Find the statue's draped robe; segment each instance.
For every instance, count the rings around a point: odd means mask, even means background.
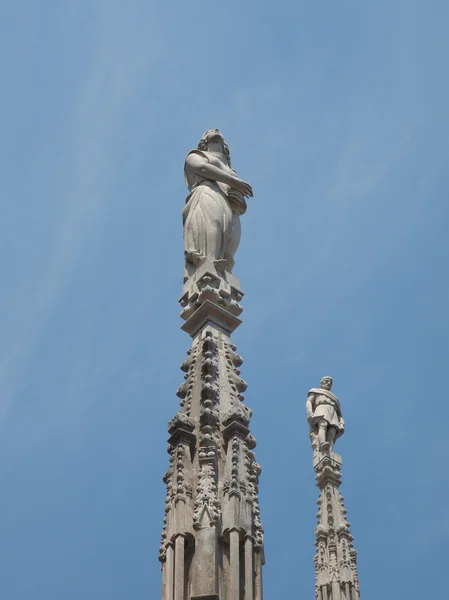
[[[308,394],[310,400],[311,400],[313,412],[313,423],[315,423],[321,419],[323,419],[327,421],[329,425],[335,427],[337,430],[337,438],[342,434],[342,430],[340,426],[340,418],[341,412],[339,400],[331,391],[320,388],[312,388]]]
[[[231,272],[234,262],[233,258],[239,244],[241,232],[239,215],[232,211],[227,194],[228,186],[211,180],[205,179],[190,170],[185,164],[185,181],[191,193],[186,200],[186,205],[182,211],[184,227],[184,246],[186,261],[198,265],[205,259],[216,260],[223,259],[227,261],[226,271]],[[197,153],[210,162],[206,151],[194,150],[188,154]]]

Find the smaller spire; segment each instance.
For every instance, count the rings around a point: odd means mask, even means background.
[[[317,526],[315,530],[316,540],[316,553],[314,558],[315,570],[315,591],[317,600],[359,600],[360,596],[357,568],[357,553],[353,546],[353,537],[350,532],[350,525],[346,518],[346,510],[343,503],[344,499],[340,492],[342,458],[333,450],[335,441],[344,433],[344,423],[339,399],[331,392],[333,381],[331,377],[327,376],[321,379],[319,388],[313,388],[309,391],[306,403],[307,420],[309,425],[309,435],[313,451],[313,466],[316,474],[315,478],[320,492],[318,500]]]

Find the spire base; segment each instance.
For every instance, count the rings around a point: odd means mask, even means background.
[[[225,333],[229,335],[243,322],[239,318],[207,299],[188,319],[182,326],[181,329],[191,335],[194,338],[199,331],[209,324],[215,325]]]

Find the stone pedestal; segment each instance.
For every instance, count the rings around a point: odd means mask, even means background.
[[[316,475],[315,477],[320,493],[318,500],[318,522],[315,530],[316,540],[316,553],[314,559],[316,579],[316,600],[358,600],[360,595],[356,559],[357,555],[353,545],[353,537],[350,532],[350,525],[346,518],[346,510],[343,504],[344,499],[340,492],[342,457],[332,451],[327,453],[315,453],[313,462]]]

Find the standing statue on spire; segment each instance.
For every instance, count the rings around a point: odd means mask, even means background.
[[[327,376],[321,379],[320,384],[320,388],[313,388],[309,391],[306,404],[307,418],[309,425],[312,444],[316,451],[323,453],[327,453],[333,450],[333,446],[336,439],[344,433],[344,423],[338,398],[330,391],[332,387],[333,381],[331,377]]]
[[[234,256],[239,244],[241,231],[240,226],[240,215],[244,214],[247,208],[245,198],[253,196],[252,188],[247,182],[239,178],[231,165],[229,149],[220,131],[217,129],[205,131],[196,150],[192,150],[187,156],[184,170],[186,184],[190,192],[183,210],[185,267],[186,267],[185,279],[189,278],[205,260],[210,260],[219,272],[226,271],[231,273],[234,262]]]
[[[341,477],[342,457],[333,451],[333,446],[336,439],[344,433],[344,424],[339,401],[331,391],[333,380],[327,376],[321,379],[319,388],[312,388],[308,394],[306,405],[309,434],[313,450],[313,462],[316,484],[320,491],[318,502],[317,525],[315,529],[316,539],[315,543],[316,551],[314,558],[315,570],[315,600],[360,600],[360,590],[357,569],[357,553],[353,545],[353,537],[350,531],[350,525],[346,517],[347,512],[343,504],[343,497],[340,491]]]

